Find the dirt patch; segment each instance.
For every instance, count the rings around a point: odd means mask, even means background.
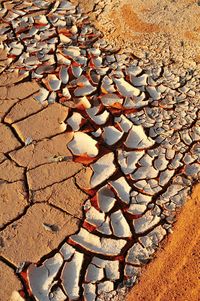
[[[154,60],[163,60],[168,64],[172,59],[180,64],[187,61],[192,64],[192,60],[196,60],[200,50],[200,34],[199,30],[200,24],[200,7],[197,1],[193,0],[189,1],[182,0],[178,1],[156,0],[133,0],[103,1],[99,2],[91,0],[87,1],[79,1],[84,11],[86,11],[95,24],[105,35],[106,39],[115,46],[127,51],[131,51],[137,56],[142,58],[146,56]]]
[[[167,238],[159,252],[157,252],[156,257],[147,267],[143,269],[143,272],[139,282],[132,290],[126,301],[167,301],[171,300],[184,301],[199,301],[199,292],[198,277],[200,269],[200,264],[199,260],[200,256],[200,248],[199,243],[200,235],[200,231],[198,226],[200,222],[200,185],[197,185],[194,190],[192,196],[188,201],[177,218],[177,221],[175,225],[173,234]]]
[[[0,262],[0,275],[1,283],[0,300],[3,301],[17,301],[17,299],[13,295],[18,296],[17,292],[15,291],[22,289],[22,286],[20,280],[18,280],[12,269],[13,268],[11,268],[2,262]],[[19,299],[18,299],[19,301],[23,301]],[[9,278],[9,282],[8,280]]]

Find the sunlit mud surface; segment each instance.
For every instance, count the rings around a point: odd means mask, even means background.
[[[113,300],[124,300],[124,295],[137,281],[142,268],[153,256],[163,239],[171,232],[177,211],[183,206],[194,184],[199,181],[200,169],[200,122],[199,117],[200,91],[198,66],[176,69],[162,62],[154,64],[146,58],[140,59],[132,54],[120,53],[103,39],[102,33],[95,29],[78,7],[67,1],[37,1],[11,1],[6,4],[2,1],[1,14],[1,96],[1,133],[4,138],[0,142],[0,187],[4,205],[1,217],[1,255],[4,263],[16,271],[23,284],[22,298],[41,301],[83,300],[88,301]]]

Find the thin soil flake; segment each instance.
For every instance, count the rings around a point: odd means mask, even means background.
[[[167,234],[172,232],[172,226],[176,218],[176,213],[184,204],[193,184],[200,180],[200,89],[199,78],[196,71],[173,70],[162,63],[158,66],[147,58],[141,59],[127,53],[121,53],[106,42],[77,5],[65,0],[52,1],[34,0],[24,3],[14,0],[0,3],[1,36],[0,49],[8,55],[1,55],[0,76],[14,74],[19,80],[11,80],[7,88],[2,86],[1,118],[0,157],[0,192],[3,196],[2,235],[0,240],[3,258],[13,266],[23,285],[17,300],[51,301],[79,300],[84,301],[124,300],[126,293],[138,280],[142,268],[153,256]],[[17,252],[20,243],[23,247],[23,252]]]

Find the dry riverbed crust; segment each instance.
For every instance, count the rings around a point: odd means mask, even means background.
[[[0,1],[1,34],[0,45],[0,196],[1,205],[0,222],[0,268],[1,272],[0,301],[54,301],[77,300],[91,301],[150,300],[164,301],[173,300],[183,301],[198,300],[197,282],[199,247],[199,185],[195,187],[191,200],[187,200],[200,176],[200,106],[199,21],[200,7],[197,1],[137,1],[79,1],[54,1],[34,0],[21,2],[12,0],[6,2]],[[152,263],[146,265],[153,258]]]

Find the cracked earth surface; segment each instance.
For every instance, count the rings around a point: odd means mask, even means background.
[[[143,266],[150,260],[165,236],[170,233],[178,211],[185,202],[194,184],[198,182],[200,173],[199,64],[193,61],[179,68],[174,64],[165,65],[165,61],[154,62],[146,57],[141,58],[122,52],[102,40],[102,34],[91,25],[86,15],[76,6],[67,1],[46,2],[42,1],[1,1],[1,78],[0,111],[1,125],[0,156],[1,234],[0,238],[4,293],[2,301],[9,300],[8,294],[14,291],[13,298],[43,301],[84,300],[88,301],[113,300],[124,300],[124,295],[137,281]],[[139,283],[133,291],[133,300],[156,300],[150,293],[144,296],[138,292]],[[92,9],[95,14],[101,13],[104,21],[105,3],[99,13],[97,2]],[[197,200],[193,203],[186,204],[192,213],[197,208]],[[180,219],[175,231],[186,231]],[[174,248],[173,241],[165,246],[167,254]],[[164,290],[157,300],[169,300]],[[159,275],[154,261],[149,267]],[[181,236],[177,243],[186,244]],[[193,235],[195,242],[197,235],[195,231]],[[167,260],[169,255],[161,255]],[[194,289],[194,298],[198,297]],[[188,227],[192,227],[192,220]]]

